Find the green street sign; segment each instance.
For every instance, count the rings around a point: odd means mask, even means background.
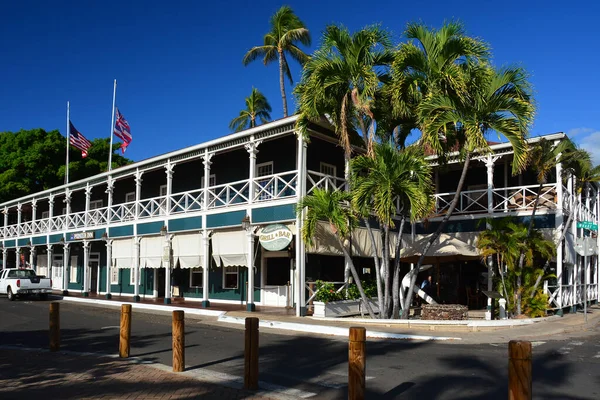
[[[579,221],[581,222],[577,222],[577,227],[578,229],[581,228],[590,230],[598,232],[598,225],[593,223],[590,221]]]

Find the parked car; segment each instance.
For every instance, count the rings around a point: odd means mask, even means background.
[[[52,280],[43,276],[38,276],[33,269],[27,269],[10,268],[0,271],[0,294],[6,294],[11,302],[18,296],[39,295],[40,299],[45,300],[50,292],[52,291]]]

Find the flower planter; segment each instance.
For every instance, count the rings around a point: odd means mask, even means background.
[[[315,301],[313,303],[313,317],[343,317],[347,316],[360,315],[362,308],[362,313],[367,314],[368,312],[366,308],[362,304],[362,300],[344,300],[340,301],[328,302],[327,303]],[[377,302],[373,299],[369,300],[374,312],[378,312]]]

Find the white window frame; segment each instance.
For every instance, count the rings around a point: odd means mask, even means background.
[[[275,187],[273,183],[267,184],[271,179],[267,179],[263,181],[257,181],[257,185],[261,188],[256,190],[261,193],[258,197],[258,200],[267,200],[271,199],[275,197]],[[259,178],[263,176],[270,176],[274,174],[274,165],[273,161],[261,163],[256,165],[256,178]],[[270,174],[260,174],[260,170],[265,167],[270,167]]]
[[[190,271],[190,288],[203,288],[203,282],[204,268],[191,268]],[[200,284],[198,285],[192,285],[194,273],[195,274],[199,274],[201,275]]]
[[[73,264],[69,265],[69,282],[72,283],[77,283],[77,277],[78,273],[77,269],[77,265],[71,265]]]
[[[125,194],[125,203],[127,203],[134,202],[135,200],[136,195],[135,192],[129,192]]]
[[[51,265],[51,276],[54,276],[54,268],[57,268],[57,273],[55,277],[58,279],[62,279],[63,277],[63,273],[64,267],[63,258],[64,260],[63,254],[53,254]],[[60,264],[57,267],[56,264]]]
[[[222,286],[223,289],[232,289],[230,290],[238,289],[239,285],[239,266],[230,266],[228,267],[223,267]],[[233,275],[235,274],[236,276],[236,286],[234,287],[226,287],[226,275]],[[233,272],[232,269],[236,269]]]
[[[160,185],[159,190],[159,196],[166,196],[167,194],[167,186],[165,183],[164,185]]]
[[[337,167],[334,165],[328,163],[322,162],[320,162],[319,172],[322,174],[330,176],[337,177]],[[332,170],[333,172],[333,174],[328,173],[330,172],[325,172],[324,169],[327,170]]]
[[[42,219],[48,219],[49,217],[49,211],[44,211],[43,213],[42,211],[41,218]]]
[[[265,162],[257,164],[256,165],[256,177],[268,176],[273,175],[274,171],[274,165],[273,161],[267,161],[269,162]],[[266,167],[269,166],[271,171],[269,174],[260,174],[260,171],[261,167]]]
[[[110,265],[109,268],[111,268],[110,280],[110,284],[113,285],[118,285],[119,283],[119,268],[115,267],[117,266]]]
[[[103,199],[97,199],[99,200],[94,200],[90,201],[90,210],[98,209],[103,207]]]
[[[216,185],[216,174],[210,174],[209,177],[209,187],[217,186]],[[203,175],[201,182],[201,188],[204,188],[205,180]]]
[[[135,286],[136,282],[135,281],[135,268],[132,266],[130,269],[130,284],[131,286]],[[140,269],[140,275],[141,273],[141,267]]]

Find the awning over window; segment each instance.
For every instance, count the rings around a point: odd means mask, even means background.
[[[165,239],[161,236],[155,236],[153,237],[143,237],[140,241],[140,264],[139,264],[141,268],[162,268],[162,258]]]
[[[245,231],[235,231],[231,232],[217,232],[213,234],[212,239],[213,258],[218,266],[247,266],[247,247],[248,239]]]
[[[473,232],[469,233],[455,234],[442,233],[431,245],[425,257],[425,262],[452,260],[471,260],[480,258],[478,249],[475,247],[478,233]],[[426,244],[432,235],[419,235],[415,242],[401,251],[401,260],[408,262],[417,262]]]
[[[118,268],[132,268],[135,255],[135,251],[133,239],[129,238],[125,239],[114,240],[112,246],[112,252],[113,266],[116,266]]]
[[[174,236],[172,240],[173,260],[174,265],[175,267],[178,263],[180,268],[199,268],[203,266],[204,248],[201,234],[197,233],[193,233],[191,234],[179,234]]]

